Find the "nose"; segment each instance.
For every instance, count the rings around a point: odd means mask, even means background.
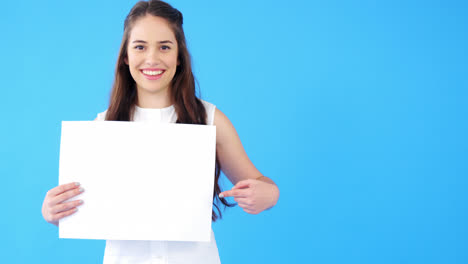
[[[158,50],[156,49],[148,49],[148,51],[146,55],[145,62],[148,66],[154,66],[159,64],[160,62],[160,54]]]

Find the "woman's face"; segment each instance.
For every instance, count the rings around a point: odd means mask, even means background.
[[[128,57],[124,60],[129,67],[130,72],[137,86],[137,90],[140,95],[147,94],[156,94],[167,95],[178,64],[178,45],[174,34],[167,21],[163,18],[150,15],[146,15],[136,21],[130,33],[127,49]]]

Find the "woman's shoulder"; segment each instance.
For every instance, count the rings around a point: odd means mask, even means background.
[[[213,125],[214,123],[214,118],[216,107],[215,105],[209,102],[205,101],[201,99],[200,100],[204,106],[206,112],[207,118],[207,124],[209,125]]]
[[[96,121],[105,121],[106,113],[107,115],[107,110],[106,110],[102,112],[97,114],[97,116],[95,120]]]
[[[215,105],[211,103],[201,99],[200,100],[203,104],[205,108],[207,111],[211,109],[215,109],[216,107]]]

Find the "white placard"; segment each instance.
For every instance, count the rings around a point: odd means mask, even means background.
[[[140,122],[129,122],[107,121],[103,122],[85,121],[63,121],[60,151],[59,183],[80,182],[85,191],[74,199],[82,199],[84,202],[74,214],[59,221],[59,238],[66,238],[128,240],[206,241],[210,241],[215,164],[216,126],[176,124],[156,124]]]

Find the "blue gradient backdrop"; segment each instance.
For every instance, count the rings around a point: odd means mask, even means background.
[[[307,1],[175,1],[171,4],[183,12],[187,37],[203,99],[216,104],[233,122],[251,159],[261,172],[275,180],[281,189],[281,198],[274,209],[255,216],[246,214],[238,207],[226,211],[224,220],[213,224],[223,264],[236,263],[468,263],[468,126],[467,122],[468,110],[468,6],[466,1],[337,1],[329,0]],[[106,109],[125,17],[134,1],[36,1],[1,2],[1,87],[0,174],[3,182],[1,193],[1,263],[102,263],[104,241],[58,239],[58,229],[42,220],[41,205],[46,191],[57,185],[60,130],[61,120],[93,120],[97,113]]]

